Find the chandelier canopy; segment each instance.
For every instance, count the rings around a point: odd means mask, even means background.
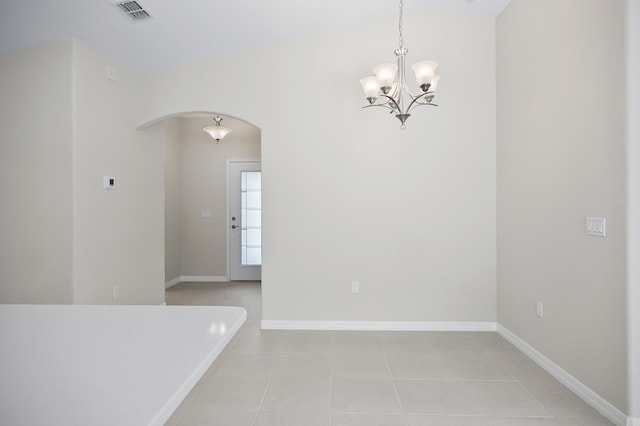
[[[403,45],[403,0],[399,1],[399,47],[395,52],[397,64],[389,63],[379,64],[373,68],[374,76],[364,77],[360,81],[369,104],[362,108],[381,107],[386,108],[400,120],[402,129],[406,128],[405,122],[411,116],[410,112],[416,107],[421,105],[438,106],[432,103],[440,76],[435,74],[438,63],[433,61],[422,61],[415,63],[412,67],[415,74],[417,83],[421,93],[414,95],[407,89],[405,74],[405,57],[408,51]],[[395,82],[396,72],[398,73],[398,80]],[[378,97],[383,98],[378,102]]]
[[[218,142],[222,139],[228,134],[232,132],[232,129],[225,127],[221,126],[221,121],[223,120],[219,115],[213,118],[216,124],[212,126],[207,126],[202,129],[206,132],[214,139]]]

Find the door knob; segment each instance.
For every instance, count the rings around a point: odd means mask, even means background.
[[[235,229],[239,227],[240,226],[238,226],[234,224],[233,226],[232,224],[232,229]]]

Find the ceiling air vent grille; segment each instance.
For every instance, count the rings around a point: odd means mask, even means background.
[[[111,3],[116,7],[133,21],[137,22],[145,20],[152,18],[151,14],[139,1],[135,0],[119,0]]]

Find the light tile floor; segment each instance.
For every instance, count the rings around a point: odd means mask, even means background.
[[[182,283],[166,290],[167,304],[244,306],[248,311],[248,320],[168,421],[167,425],[284,426],[376,426],[598,426],[612,424],[497,334],[489,332],[368,332],[328,331],[281,331],[260,329],[261,304],[259,283]]]

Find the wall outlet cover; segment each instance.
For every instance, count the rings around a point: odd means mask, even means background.
[[[606,237],[606,218],[602,217],[586,217],[585,226],[585,230],[586,234],[591,236]]]

